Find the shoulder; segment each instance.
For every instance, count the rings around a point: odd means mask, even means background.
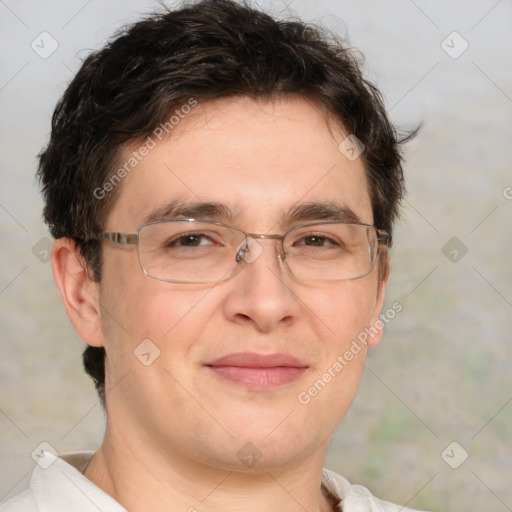
[[[122,506],[83,475],[83,471],[92,457],[93,452],[80,452],[59,456],[42,450],[31,476],[29,489],[6,503],[0,508],[0,512],[59,512],[63,511],[84,512],[127,512]]]
[[[11,499],[0,506],[0,512],[36,512],[38,510],[31,491],[29,489]]]
[[[354,485],[340,475],[330,470],[324,468],[322,474],[322,484],[334,497],[340,500],[342,507],[339,509],[345,512],[359,512],[364,510],[366,512],[422,512],[420,511],[415,511],[406,507],[381,500],[372,495],[366,487],[359,485]]]

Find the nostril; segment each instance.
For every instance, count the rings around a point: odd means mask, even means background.
[[[242,313],[238,313],[237,316],[239,319],[245,322],[249,322],[251,321],[251,317],[248,315]]]

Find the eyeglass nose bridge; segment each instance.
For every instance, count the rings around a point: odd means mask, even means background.
[[[245,237],[237,249],[235,260],[237,264],[242,260],[251,263],[260,255],[258,253],[255,257],[251,259],[246,257],[250,250],[249,243],[249,239],[267,239],[280,240],[281,244],[278,244],[278,251],[277,256],[280,262],[284,262],[286,255],[284,251],[283,242],[285,235],[273,234],[267,234],[245,233]]]

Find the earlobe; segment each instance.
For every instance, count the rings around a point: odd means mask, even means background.
[[[52,249],[51,260],[54,279],[63,301],[68,316],[76,332],[85,343],[92,346],[103,346],[101,331],[101,318],[99,302],[99,284],[94,282],[91,278],[86,265],[74,241],[66,237],[55,240]]]

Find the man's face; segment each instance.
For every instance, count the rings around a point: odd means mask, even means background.
[[[348,409],[358,387],[366,352],[364,348],[326,383],[311,400],[299,399],[350,347],[357,335],[375,322],[381,309],[384,285],[378,287],[377,264],[367,277],[341,282],[310,282],[296,280],[277,257],[276,240],[257,240],[264,251],[230,279],[216,284],[182,284],[159,281],[141,272],[135,246],[104,242],[104,263],[98,297],[102,306],[101,331],[106,353],[106,379],[108,420],[111,430],[126,442],[156,448],[163,458],[199,462],[218,467],[243,467],[240,458],[247,453],[261,459],[257,466],[274,467],[318,453],[323,459],[328,439]],[[347,135],[333,124],[331,132],[318,108],[302,99],[266,103],[240,98],[201,104],[179,122],[168,139],[158,143],[122,182],[119,197],[109,216],[105,231],[135,232],[144,220],[170,203],[220,203],[234,213],[233,218],[217,217],[207,219],[224,222],[251,233],[282,233],[299,222],[290,223],[285,214],[306,203],[335,204],[352,211],[363,223],[374,223],[362,158],[350,162],[337,148]],[[285,354],[297,359],[302,367],[290,381],[257,386],[249,383],[252,370],[241,370],[234,380],[209,365],[220,358],[239,353],[266,355]],[[142,361],[133,354],[141,352],[140,343],[147,339]],[[161,353],[150,365],[144,365],[156,355],[152,343]],[[300,223],[316,222],[317,218],[304,218]],[[124,152],[127,159],[134,147]]]

